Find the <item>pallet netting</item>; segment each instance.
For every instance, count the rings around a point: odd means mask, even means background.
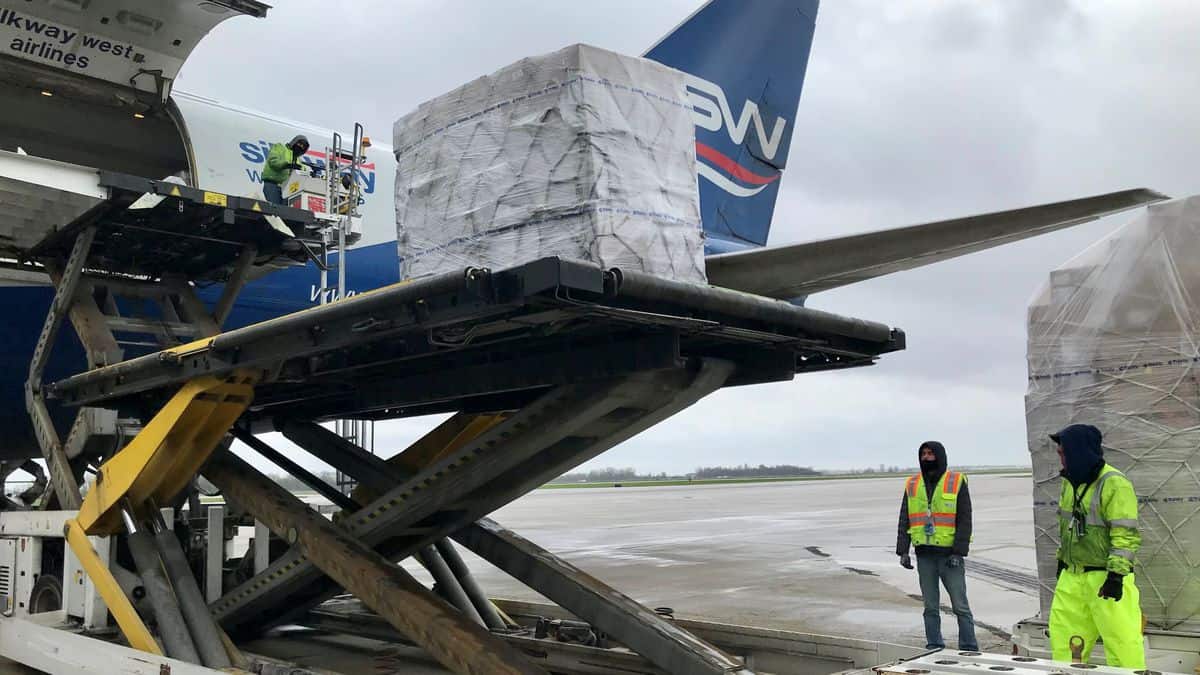
[[[700,225],[694,126],[683,73],[657,63],[583,45],[575,45],[550,54],[525,59],[425,103],[393,125],[397,171],[395,202],[401,278],[419,277],[469,266],[503,269],[548,256],[559,256],[695,283],[705,283],[703,231]]]
[[[1055,581],[1060,459],[1047,435],[1071,423],[1093,424],[1103,431],[1105,460],[1128,475],[1140,500],[1139,523],[1142,541],[1134,569],[1148,626],[1166,630],[1200,630],[1200,317],[1200,196],[1151,206],[1144,214],[1053,272],[1029,308],[1028,319],[1028,389],[1026,399],[1027,432],[1033,467],[1034,518],[1042,616],[1048,616]]]

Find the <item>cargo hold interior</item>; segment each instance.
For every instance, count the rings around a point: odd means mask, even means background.
[[[0,149],[10,151],[21,150],[31,155],[99,169],[158,179],[173,175],[181,177],[190,183],[188,150],[177,109],[171,101],[159,106],[154,95],[120,89],[41,69],[11,58],[0,56],[0,124]],[[70,105],[63,106],[63,99],[70,100]]]

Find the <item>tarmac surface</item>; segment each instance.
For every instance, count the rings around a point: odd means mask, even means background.
[[[921,646],[925,644],[920,593],[916,572],[900,568],[894,549],[903,479],[887,478],[703,486],[597,488],[536,491],[494,513],[492,518],[648,606],[673,608],[681,616],[823,634],[852,636]],[[1037,613],[1037,599],[1030,482],[1029,476],[982,475],[969,478],[974,512],[974,536],[968,563],[968,594],[977,624],[977,636],[984,649],[1005,649],[1013,623]],[[538,600],[538,595],[472,555],[467,557],[486,591],[496,597]],[[957,624],[943,593],[943,632],[948,646],[956,646]],[[428,579],[419,567],[405,563],[417,578]]]
[[[924,646],[922,606],[916,572],[900,568],[894,551],[902,478],[858,479],[723,485],[537,490],[491,515],[494,519],[648,606],[673,608],[677,616]],[[970,478],[974,518],[974,539],[968,562],[968,592],[982,649],[1008,651],[1007,633],[1015,622],[1037,613],[1030,478],[1026,476],[979,475]],[[359,644],[310,638],[294,642],[281,636],[248,645],[253,651],[326,668],[369,661],[376,672],[435,673],[445,672],[416,650],[370,641]],[[465,550],[464,555],[491,596],[538,601],[538,595]],[[957,646],[956,622],[943,595],[943,631],[948,647]],[[0,675],[37,672],[0,660]],[[408,560],[403,564],[418,578],[428,582],[425,571]]]

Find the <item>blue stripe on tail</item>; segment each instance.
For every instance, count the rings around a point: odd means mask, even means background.
[[[649,58],[689,73],[688,92],[695,111],[701,215],[712,253],[766,244],[783,170],[786,162],[812,41],[819,0],[711,0],[645,54]]]

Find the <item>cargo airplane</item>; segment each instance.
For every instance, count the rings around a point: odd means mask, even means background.
[[[709,0],[643,55],[684,72],[695,124],[702,225],[706,234],[707,274],[711,284],[799,303],[810,294],[1071,226],[1162,198],[1154,191],[1136,189],[1050,204],[793,245],[767,246],[774,208],[787,163],[820,0]],[[316,168],[327,163],[322,149],[333,131],[175,90],[172,82],[198,42],[222,21],[237,17],[265,18],[269,7],[255,0],[62,0],[54,1],[0,0],[0,150],[152,178],[177,176],[199,189],[257,197],[269,144],[305,133],[314,146],[301,161]],[[0,427],[7,431],[0,459],[40,456],[25,410],[23,388],[31,354],[53,292],[45,275],[15,262],[0,268],[0,307],[7,321],[0,331]],[[398,281],[393,204],[395,159],[388,145],[375,142],[355,177],[362,187],[364,236],[346,252],[349,295]],[[313,306],[332,292],[321,287],[318,268],[313,264],[272,271],[247,284],[226,325],[242,326]],[[51,381],[80,371],[83,351],[69,338],[59,343],[45,375]],[[37,213],[10,218],[0,230],[0,255],[15,261],[21,254],[16,229]],[[0,190],[0,209],[19,215],[20,200]],[[211,288],[201,296],[212,301],[220,289]]]

